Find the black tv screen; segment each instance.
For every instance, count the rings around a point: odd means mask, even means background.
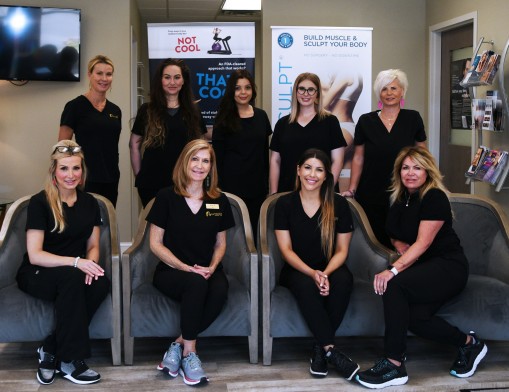
[[[9,80],[71,81],[80,81],[80,28],[81,10],[60,8],[12,6],[0,5],[0,79]]]

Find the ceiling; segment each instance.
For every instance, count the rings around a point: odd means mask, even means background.
[[[260,14],[234,12],[224,13],[220,10],[223,0],[137,0],[139,12],[143,23],[152,23],[195,22],[232,21],[254,21],[259,20]]]

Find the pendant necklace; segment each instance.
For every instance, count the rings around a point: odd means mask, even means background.
[[[408,196],[406,202],[406,207],[410,206],[409,205],[409,201],[410,201],[411,194],[408,194]]]

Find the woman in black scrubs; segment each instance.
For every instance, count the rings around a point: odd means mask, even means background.
[[[295,191],[279,198],[275,210],[274,226],[277,242],[283,258],[286,262],[280,276],[280,284],[291,291],[308,326],[315,338],[309,371],[315,377],[325,377],[328,373],[328,362],[345,378],[350,381],[360,367],[342,352],[335,346],[335,334],[342,321],[348,305],[353,284],[353,276],[345,264],[353,229],[353,224],[348,203],[342,196],[334,193],[334,177],[331,170],[331,162],[327,153],[317,149],[310,149],[305,151],[296,166],[297,178]]]
[[[226,249],[226,230],[235,225],[228,198],[217,188],[217,174],[214,151],[207,141],[199,139],[190,142],[184,147],[173,171],[173,186],[164,188],[159,191],[147,219],[150,224],[150,245],[152,252],[161,260],[155,270],[153,281],[154,286],[167,296],[180,303],[181,335],[171,344],[157,368],[173,377],[181,374],[185,383],[189,385],[205,384],[208,380],[196,351],[197,335],[208,327],[218,316],[226,301],[228,289],[228,282],[221,263]]]

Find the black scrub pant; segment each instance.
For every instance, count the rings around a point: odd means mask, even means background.
[[[138,187],[138,193],[144,209],[150,201],[155,197],[160,189],[161,188],[144,188]]]
[[[290,290],[297,302],[302,315],[318,344],[325,346],[333,344],[336,330],[338,329],[343,319],[347,309],[353,285],[353,276],[347,267],[344,265],[329,275],[330,288],[328,296],[321,296],[319,291],[313,279],[306,275],[292,268],[286,267],[281,271],[280,284]]]
[[[182,271],[168,267],[169,268],[157,268],[154,274],[153,280],[153,284],[157,289],[170,298],[180,303],[181,323],[181,331],[183,339],[188,340],[196,340],[199,333],[205,330],[217,317],[221,311],[227,299],[228,287],[228,282],[225,274],[222,268],[218,268],[208,280],[195,273]]]
[[[468,263],[461,252],[453,257],[445,258],[432,258],[422,262],[418,262],[389,281],[386,291],[383,295],[385,322],[385,357],[400,361],[404,358],[406,351],[407,330],[418,336],[442,343],[459,347],[465,344],[467,335],[435,314],[443,304],[457,295],[464,289],[468,278]]]
[[[54,302],[56,323],[55,329],[43,342],[43,351],[55,354],[61,361],[68,362],[72,360],[90,358],[89,325],[96,311],[110,291],[110,280],[105,276],[101,277],[90,285],[85,285],[85,274],[77,268],[64,266],[64,267],[45,268],[32,265],[20,271],[17,277],[19,288],[30,295],[41,299]]]
[[[105,197],[112,203],[115,208],[116,206],[118,195],[118,187],[119,181],[117,180],[116,182],[108,183],[103,183],[93,182],[87,181],[84,188],[85,192],[95,193]]]
[[[382,204],[375,204],[366,202],[361,198],[356,197],[356,199],[363,208],[375,236],[380,243],[390,249],[394,249],[385,228],[388,213],[389,209],[389,204],[386,205]]]

